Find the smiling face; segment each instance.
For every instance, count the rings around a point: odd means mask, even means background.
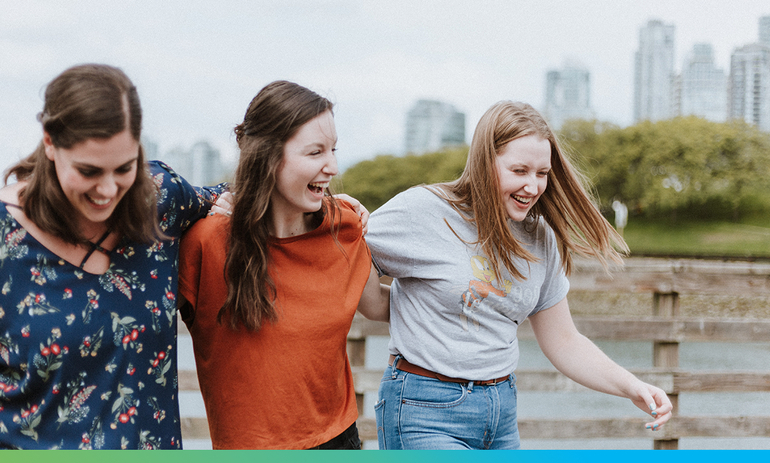
[[[515,139],[507,144],[496,158],[496,169],[503,203],[509,217],[515,221],[523,221],[529,211],[535,204],[547,187],[548,174],[551,169],[551,146],[549,141],[536,135],[530,135]]]
[[[283,158],[276,177],[276,184],[271,196],[271,206],[275,220],[295,219],[303,214],[317,211],[321,208],[324,193],[334,175],[338,173],[337,163],[335,154],[337,138],[333,115],[330,110],[325,112],[307,122],[285,143]]]
[[[80,227],[85,236],[90,238],[103,232],[105,223],[127,191],[134,183],[137,174],[139,150],[139,144],[127,129],[107,139],[92,138],[68,148],[54,147],[49,134],[44,134],[45,153],[49,160],[54,162],[57,176],[63,192],[77,213]]]

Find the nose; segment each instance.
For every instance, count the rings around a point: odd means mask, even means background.
[[[106,198],[110,198],[116,195],[118,188],[117,183],[112,175],[104,175],[99,181],[96,187],[96,192],[101,196]]]
[[[539,181],[535,174],[526,176],[526,181],[524,186],[524,190],[527,194],[534,195],[538,194],[538,189]]]
[[[338,174],[338,168],[336,156],[331,150],[327,155],[326,159],[326,163],[323,169],[323,172],[328,175],[334,176]]]

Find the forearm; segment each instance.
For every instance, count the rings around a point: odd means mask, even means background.
[[[557,369],[571,379],[582,385],[598,391],[630,399],[636,406],[653,417],[655,421],[646,424],[648,429],[657,429],[670,419],[673,406],[663,390],[643,382],[625,369],[614,362],[587,338],[578,332],[572,320],[566,298],[557,304],[530,317],[530,322],[542,351]]]
[[[389,322],[389,300],[390,286],[381,284],[374,266],[372,265],[369,278],[367,282],[358,305],[357,310],[368,319],[376,321]]]
[[[590,340],[578,332],[573,323],[566,300],[553,307],[543,311],[530,318],[531,323],[542,351],[553,365],[563,374],[579,384],[601,392],[623,397],[630,397],[640,381],[635,376],[613,361]]]
[[[590,340],[575,330],[575,332],[562,337],[559,344],[543,350],[550,361],[560,372],[574,381],[593,390],[626,398],[631,398],[640,381],[636,377],[611,359]]]

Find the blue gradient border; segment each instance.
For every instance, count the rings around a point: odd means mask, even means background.
[[[700,463],[738,461],[742,463],[767,463],[770,459],[770,450],[683,450],[673,451],[599,450],[540,450],[494,451],[473,456],[461,451],[378,451],[374,450],[356,451],[215,451],[211,450],[155,451],[123,450],[87,451],[72,450],[42,451],[29,450],[25,451],[0,451],[0,461],[7,462],[15,461],[27,463],[175,463],[223,463],[228,462],[269,463],[273,462],[290,463],[298,462],[340,463],[467,463],[480,457],[486,460],[490,457],[495,461],[513,460],[517,463],[585,462],[596,463],[650,463]],[[24,452],[17,455],[13,452]]]

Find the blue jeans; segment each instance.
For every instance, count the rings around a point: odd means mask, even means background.
[[[519,449],[520,443],[517,421],[517,393],[514,374],[508,381],[488,386],[477,386],[472,383],[453,383],[409,373],[387,366],[379,388],[378,401],[375,408],[379,449]]]

